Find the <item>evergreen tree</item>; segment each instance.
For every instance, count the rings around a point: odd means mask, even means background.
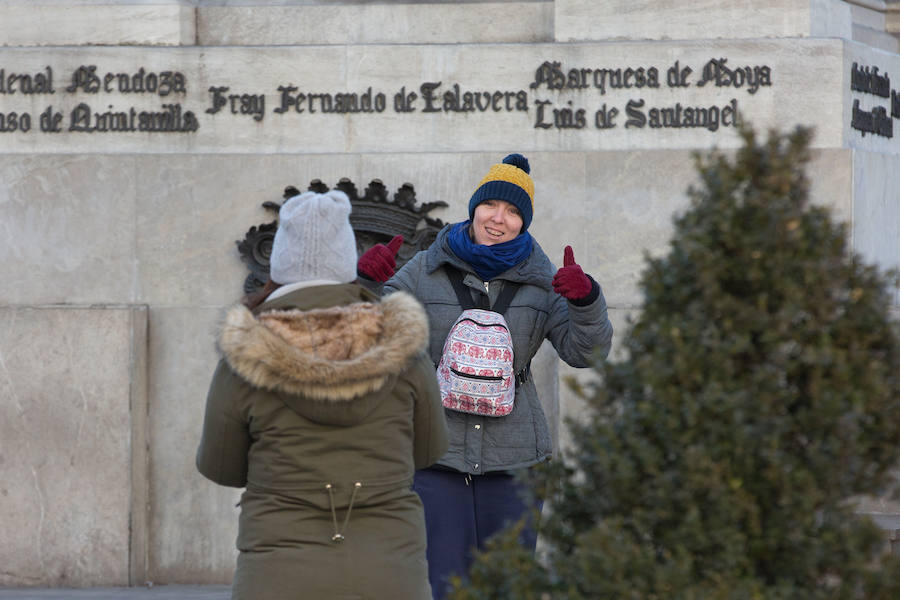
[[[848,250],[845,225],[834,222],[825,208],[810,205],[805,170],[811,131],[800,128],[789,134],[774,132],[761,142],[750,128],[742,131],[744,146],[731,158],[717,151],[696,159],[701,185],[688,191],[692,205],[677,221],[668,255],[648,260],[641,282],[644,304],[623,340],[626,359],[597,366],[602,382],[581,392],[589,408],[589,418],[570,424],[574,448],[567,458],[538,469],[538,487],[553,507],[540,528],[547,549],[539,560],[519,548],[514,530],[497,538],[477,560],[465,584],[457,582],[455,600],[515,599],[668,600],[895,600],[900,598],[900,560],[887,552],[887,536],[870,521],[854,512],[854,496],[886,493],[900,454],[900,340],[890,317],[890,277]]]

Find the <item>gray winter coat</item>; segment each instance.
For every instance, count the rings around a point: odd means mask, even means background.
[[[493,304],[506,281],[522,283],[505,315],[513,339],[515,371],[519,372],[527,366],[545,339],[549,339],[562,360],[574,367],[587,367],[595,352],[604,359],[610,350],[613,331],[602,290],[594,303],[578,307],[553,291],[551,281],[557,270],[535,240],[531,257],[489,282],[489,296]],[[548,459],[553,449],[547,421],[533,382],[530,378],[517,389],[513,411],[505,417],[491,417],[446,410],[450,447],[437,464],[467,473],[476,474],[525,467]],[[430,331],[428,351],[433,363],[438,364],[448,331],[462,310],[443,266],[449,263],[465,273],[464,283],[476,294],[485,294],[484,283],[467,263],[458,258],[449,248],[447,235],[452,225],[447,225],[428,249],[417,254],[385,284],[384,293],[408,291],[423,304],[428,316]]]

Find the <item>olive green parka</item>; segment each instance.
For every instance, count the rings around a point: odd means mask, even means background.
[[[411,489],[414,470],[434,463],[447,449],[446,425],[432,363],[424,353],[428,338],[427,318],[420,304],[408,294],[394,294],[382,300],[354,283],[304,287],[263,303],[253,311],[239,305],[229,310],[217,339],[222,356],[210,386],[201,440],[197,454],[197,467],[204,476],[221,485],[247,488],[242,495],[237,544],[239,551],[231,598],[243,600],[342,599],[430,599],[427,576],[424,519],[420,499]]]

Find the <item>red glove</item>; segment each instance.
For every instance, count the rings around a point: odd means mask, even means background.
[[[395,257],[399,249],[403,243],[403,235],[397,235],[386,245],[380,243],[373,246],[359,257],[357,267],[358,273],[370,279],[384,283],[393,276],[396,266]]]
[[[573,251],[571,246],[565,246],[564,255],[563,267],[559,269],[552,281],[552,284],[555,292],[570,300],[577,300],[585,298],[591,293],[593,285],[591,279],[585,274],[580,266],[575,263]]]

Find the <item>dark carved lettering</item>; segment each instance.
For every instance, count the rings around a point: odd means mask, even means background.
[[[564,88],[566,84],[566,79],[561,67],[561,63],[545,61],[535,72],[535,79],[530,85],[530,89],[537,89],[541,84],[546,85],[547,89],[555,90],[559,90]]]
[[[252,115],[253,119],[258,122],[263,119],[265,112],[265,94],[241,94],[240,96],[234,95],[230,96],[232,114],[236,114],[239,110],[241,114]]]
[[[900,94],[896,91],[892,90],[891,95],[891,113],[892,117],[896,118],[900,118]]]
[[[29,113],[25,112],[20,114],[14,111],[7,113],[0,112],[0,133],[10,133],[18,131],[25,133],[31,129],[31,117]]]
[[[277,90],[281,93],[281,105],[272,111],[277,114],[281,114],[289,110],[292,105],[298,114],[304,111],[299,105],[296,98],[291,93],[298,91],[298,87],[291,85],[286,86],[278,86]],[[207,110],[208,113],[213,110],[212,108]],[[210,87],[210,91],[214,90]],[[214,108],[216,106],[214,101]]]
[[[180,104],[161,104],[161,111],[138,111],[134,106],[125,111],[115,111],[111,105],[106,112],[94,112],[88,104],[81,103],[72,110],[70,117],[69,131],[90,133],[99,132],[153,132],[170,133],[193,132],[199,128],[199,122],[192,111],[183,111]]]
[[[710,59],[703,68],[701,80],[696,85],[700,88],[711,81],[716,87],[731,87],[740,88],[746,85],[748,94],[755,94],[760,87],[771,87],[771,68],[764,65],[739,67],[733,70],[726,66],[727,58]]]
[[[535,123],[534,128],[540,128],[547,129],[552,127],[552,124],[545,121],[545,107],[553,103],[550,101],[546,101],[536,100],[535,103],[537,107],[536,114],[536,119]]]
[[[549,90],[560,90],[565,89],[576,90],[588,88],[592,86],[600,91],[600,95],[605,95],[608,87],[613,89],[628,88],[659,88],[659,72],[655,67],[621,68],[600,68],[596,69],[584,68],[573,68],[564,73],[561,63],[545,61],[536,71],[534,80],[530,85],[530,89],[536,89],[543,85]]]
[[[503,92],[499,91],[495,91],[492,97],[492,105],[491,103],[492,109],[496,112],[502,111],[502,107],[501,103],[504,98]]]
[[[212,101],[214,105],[205,111],[209,114],[214,114],[227,105],[231,114],[252,115],[253,119],[259,122],[264,118],[265,110],[265,94],[232,94],[224,95],[228,91],[228,87],[212,87],[208,89],[213,95]],[[274,112],[278,112],[277,108]]]
[[[886,98],[890,97],[890,79],[887,73],[879,76],[878,67],[868,67],[860,68],[858,63],[854,62],[851,69],[851,90],[867,93]]]
[[[595,126],[599,129],[610,129],[616,127],[615,118],[618,114],[618,109],[614,107],[607,109],[607,105],[605,102],[600,109],[595,114]]]
[[[607,71],[608,73],[608,83],[610,88],[617,89],[622,87],[622,69],[612,69]]]
[[[97,93],[100,89],[100,79],[96,72],[96,65],[90,65],[88,66],[81,66],[73,72],[71,84],[66,89],[67,92],[72,93],[77,92],[79,88],[86,93]]]
[[[397,112],[412,112],[416,109],[413,105],[418,96],[415,92],[406,93],[404,85],[394,97],[394,110]]]
[[[207,90],[212,94],[212,106],[204,111],[209,114],[216,114],[222,108],[227,105],[227,100],[224,93],[230,89],[227,87],[220,86],[216,87],[211,87]],[[275,112],[279,112],[277,108]]]
[[[579,108],[576,100],[532,98],[523,90],[467,89],[457,82],[444,86],[442,81],[425,81],[417,91],[407,91],[404,85],[393,97],[393,109],[397,114],[417,112],[471,113],[528,112],[533,105],[535,112],[534,129],[584,129],[590,125],[588,114],[593,111],[593,126],[601,130],[619,127],[618,115],[626,114],[625,128],[681,129],[705,129],[712,132],[738,123],[738,105],[736,97],[726,104],[703,106],[686,105],[679,102],[661,106],[649,106],[643,98],[631,98],[624,107],[603,103],[601,107]],[[199,129],[197,116],[176,103],[162,104],[158,110],[143,110],[139,107],[96,109],[84,101],[71,110],[69,122],[65,124],[63,113],[48,105],[34,120],[42,132],[56,133],[68,126],[69,132],[190,132]],[[529,88],[582,93],[592,88],[602,97],[610,90],[628,90],[660,87],[660,73],[657,67],[626,66],[607,68],[564,67],[560,61],[544,61],[536,70]],[[163,97],[187,92],[186,76],[173,70],[151,71],[139,66],[135,71],[99,72],[97,65],[82,65],[73,71],[70,84],[63,90],[68,93],[103,94],[151,94]],[[369,87],[361,92],[303,92],[294,84],[278,85],[273,113],[320,114],[380,113],[387,109],[387,96]],[[892,116],[900,119],[900,96],[889,88],[890,78],[875,67],[861,67],[854,62],[851,77],[851,89],[890,98],[890,107],[865,111],[854,105],[853,126],[863,132],[892,137]],[[750,95],[772,84],[771,68],[765,65],[749,65],[731,69],[726,58],[712,58],[703,66],[695,85],[745,89]],[[206,113],[251,116],[257,123],[264,120],[267,102],[266,93],[234,93],[229,86],[210,86]],[[53,71],[50,66],[33,73],[13,73],[0,67],[0,94],[54,94]],[[30,131],[33,120],[30,113],[10,112],[0,114],[0,132]],[[666,84],[671,88],[692,86],[693,69],[677,60],[665,72]]]
[[[476,107],[479,111],[483,112],[492,106],[491,100],[492,96],[488,91],[483,93],[479,93],[474,95]],[[484,99],[484,103],[482,106],[482,99]]]
[[[626,106],[626,113],[629,117],[625,124],[626,129],[632,127],[643,128],[646,124],[646,117],[640,109],[645,105],[645,101],[642,99],[637,100],[629,100]]]
[[[325,113],[329,113],[333,112],[333,98],[328,94],[312,93],[314,94],[307,94],[308,109],[310,113],[315,113],[316,102],[318,102],[320,112]]]
[[[63,118],[62,113],[53,110],[52,106],[48,106],[40,116],[39,121],[40,129],[44,132],[57,133],[62,131],[60,124]]]
[[[568,102],[569,108],[554,109],[554,124],[557,129],[581,129],[586,126],[585,109],[575,109],[572,105],[572,101]]]
[[[552,102],[548,101],[538,101],[535,102],[538,107],[535,128],[543,128],[545,129],[553,127],[557,129],[582,129],[587,125],[586,112],[584,109],[575,108],[572,101],[568,101],[568,108],[553,108],[553,118],[552,122],[547,121],[547,112],[544,108]]]
[[[518,112],[527,112],[528,108],[528,95],[524,90],[520,90],[515,93],[515,110]]]
[[[667,84],[671,87],[689,87],[688,78],[693,69],[689,67],[680,68],[679,61],[676,60],[673,66],[667,70]]]
[[[4,69],[0,69],[0,94],[12,94],[19,93],[25,95],[54,94],[55,90],[53,86],[53,72],[50,66],[46,66],[44,70],[31,74],[7,73]]]
[[[436,97],[434,91],[439,88],[442,82],[425,82],[420,87],[420,91],[425,102],[425,107],[423,112],[440,112],[441,109],[435,106]]]
[[[317,112],[338,114],[383,112],[386,108],[386,95],[382,93],[374,93],[371,87],[361,94],[355,93],[297,93],[298,87],[291,85],[280,85],[277,89],[280,94],[280,105],[272,111],[277,114],[282,114],[293,108],[297,114],[308,111],[311,115]],[[264,112],[265,94],[231,94],[226,97],[233,114],[253,114],[255,120],[260,121]],[[209,88],[214,94],[214,106],[206,111],[217,110],[221,101],[215,98],[216,93],[222,98],[227,88]],[[395,97],[395,109],[397,100]]]
[[[575,89],[587,87],[584,83],[584,79],[582,77],[585,71],[585,69],[580,70],[576,69],[570,69],[566,87],[570,89]]]
[[[140,94],[149,93],[164,97],[174,93],[183,94],[187,93],[187,86],[186,77],[181,73],[176,71],[148,72],[143,66],[133,73],[125,73],[107,72],[102,77],[98,74],[96,65],[80,66],[73,73],[71,84],[66,88],[67,92],[74,93],[80,89],[84,92],[95,94],[102,90],[107,93],[117,92],[124,94],[136,93]]]
[[[651,108],[647,111],[648,123],[651,128],[704,128],[712,132],[717,131],[720,126],[735,126],[737,122],[737,99],[732,99],[729,104],[722,107],[715,106],[703,107],[684,107],[681,103],[677,103],[673,106],[667,107],[657,107]]]
[[[860,109],[858,98],[853,104],[851,123],[851,127],[861,132],[863,137],[868,133],[872,133],[883,137],[892,138],[893,134],[893,119],[888,115],[886,107],[880,106],[876,106],[871,111],[867,111]]]
[[[496,112],[503,110],[510,112],[514,111],[527,112],[528,106],[528,96],[524,90],[512,91],[471,91],[463,90],[458,83],[438,95],[442,82],[425,82],[420,87],[420,91],[425,102],[424,112],[484,112],[490,109]]]

